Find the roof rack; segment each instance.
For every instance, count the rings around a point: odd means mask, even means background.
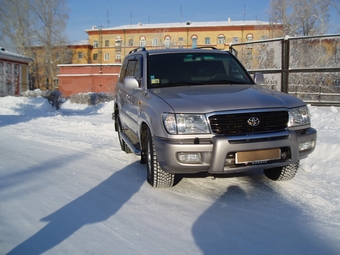
[[[193,49],[207,49],[218,50],[218,49],[212,46],[202,46],[200,47],[196,47]]]
[[[137,48],[136,48],[132,50],[127,54],[129,54],[139,51],[146,51],[146,48],[144,47],[139,47]]]

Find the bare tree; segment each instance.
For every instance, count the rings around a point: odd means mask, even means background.
[[[5,47],[18,53],[23,54],[30,55],[30,45],[32,41],[32,23],[34,22],[34,18],[32,13],[30,0],[2,0],[0,7],[0,28]]]
[[[67,54],[65,30],[68,11],[66,5],[68,0],[0,0],[0,36],[2,36],[3,41],[8,42],[9,49],[21,54],[24,54],[33,58],[34,62],[31,71],[37,83],[52,83],[56,75],[56,67],[58,59],[64,59],[64,54]]]
[[[288,35],[292,36],[301,35],[306,36],[311,35],[324,34],[328,29],[329,14],[329,10],[330,2],[336,0],[271,0],[270,7],[270,20],[273,25],[278,24],[283,24],[283,29],[284,35]]]
[[[333,9],[340,17],[340,0],[330,0],[330,7],[333,8]],[[333,28],[335,28],[338,33],[340,30],[340,26],[339,24],[335,25],[333,23]]]
[[[330,1],[331,3],[331,7],[335,9],[339,15],[340,13],[340,1],[338,0],[332,0]]]

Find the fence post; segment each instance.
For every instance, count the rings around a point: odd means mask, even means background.
[[[289,39],[287,36],[282,40],[282,63],[281,82],[281,91],[285,93],[288,93],[288,89],[289,73],[289,54],[290,50],[289,48],[290,44]]]

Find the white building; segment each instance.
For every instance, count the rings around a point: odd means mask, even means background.
[[[19,95],[23,91],[29,90],[29,63],[34,60],[29,57],[11,52],[5,50],[4,48],[0,47],[0,96],[15,95]]]

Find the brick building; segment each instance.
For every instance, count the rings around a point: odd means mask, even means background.
[[[92,28],[84,31],[88,34],[88,41],[80,44],[72,44],[72,63],[77,65],[67,65],[59,64],[59,74],[57,75],[59,82],[59,89],[66,95],[82,92],[112,92],[119,74],[120,64],[129,51],[138,47],[146,47],[147,49],[176,48],[213,47],[220,49],[228,49],[230,44],[255,40],[268,39],[274,38],[281,35],[282,31],[282,27],[278,26],[272,27],[268,22],[256,21],[231,21],[229,18],[228,21],[210,22],[188,22],[174,23],[144,24],[140,23],[133,25],[125,25],[116,27],[106,28],[93,26]]]

